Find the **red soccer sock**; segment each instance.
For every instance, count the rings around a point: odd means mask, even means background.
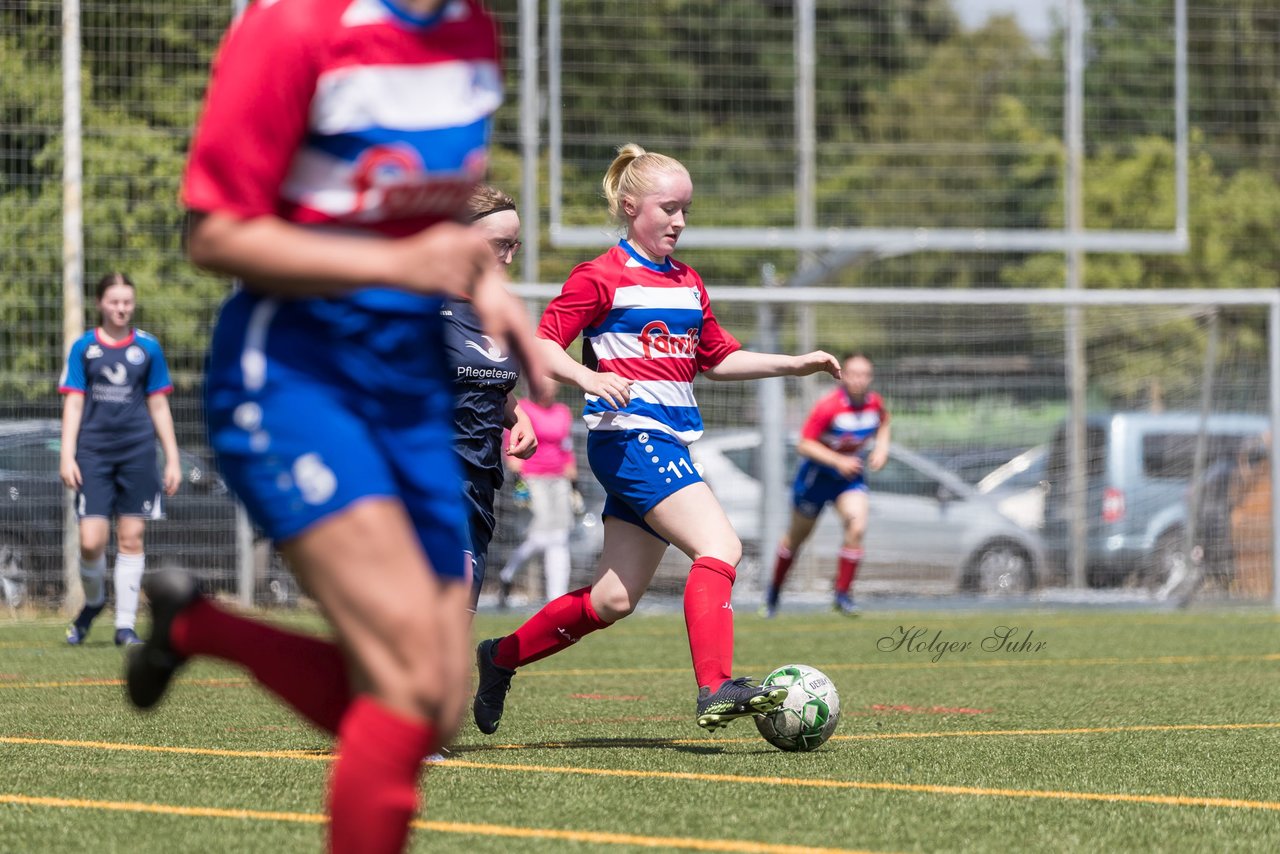
[[[731,677],[734,636],[733,613],[731,599],[732,586],[736,578],[736,570],[731,564],[705,555],[694,562],[687,580],[684,595],[684,610],[695,677],[699,687],[709,687],[713,691]]]
[[[529,664],[550,656],[570,646],[588,634],[611,625],[598,617],[590,601],[591,587],[587,586],[570,592],[548,603],[514,632],[500,640],[493,652],[494,664],[511,669]]]
[[[319,728],[335,734],[351,701],[346,662],[336,643],[310,636],[294,633],[226,611],[205,598],[201,598],[173,619],[169,638],[176,651],[183,656],[205,655],[242,665],[265,687]]]
[[[775,592],[781,589],[790,570],[794,559],[794,551],[780,545],[777,550],[772,583],[772,587]]]
[[[835,586],[835,592],[839,595],[848,595],[856,575],[859,565],[864,553],[862,549],[855,549],[843,548],[839,551],[837,576]]]
[[[336,761],[332,772],[329,795],[330,829],[330,851],[334,854],[398,854],[404,849],[417,804],[417,785],[423,759],[440,747],[435,728],[429,721],[407,718],[390,711],[371,698],[363,695],[353,700],[340,725]]]

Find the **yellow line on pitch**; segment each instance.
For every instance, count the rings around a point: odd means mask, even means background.
[[[411,825],[418,830],[467,835],[549,840],[668,849],[727,852],[748,852],[752,854],[871,854],[865,851],[765,843],[746,840],[658,837],[597,831],[586,831],[423,820],[414,820]],[[175,805],[137,802],[121,802],[32,796],[0,793],[0,804],[140,813],[206,818],[220,818],[310,824],[328,824],[328,817],[321,814]]]
[[[700,782],[735,783],[826,789],[861,790],[935,794],[1135,803],[1180,806],[1216,807],[1280,811],[1280,802],[1255,801],[1223,798],[1183,796],[991,788],[947,785],[752,776],[687,772],[643,771],[639,770],[583,768],[567,766],[538,766],[472,762],[465,760],[446,760],[442,765],[450,767],[532,773],[675,780]]]
[[[1252,655],[1163,656],[1132,658],[1109,657],[1105,658],[1029,659],[997,658],[979,661],[946,661],[934,663],[927,660],[919,661],[865,662],[849,663],[825,663],[811,665],[823,671],[922,669],[1084,666],[1168,665],[1235,662],[1261,662],[1280,661],[1280,652]],[[522,678],[544,677],[684,673],[688,668],[578,668],[566,669],[521,671]],[[740,670],[769,670],[765,665],[753,666],[743,665]]]
[[[437,763],[437,767],[531,773],[736,783],[827,789],[844,789],[939,794],[1139,803],[1181,806],[1223,807],[1280,811],[1280,802],[1275,802],[1205,797],[989,788],[925,784],[752,776],[678,772],[486,763],[459,759],[450,759]],[[316,751],[242,751],[206,748],[176,747],[13,737],[0,737],[0,744],[44,745],[98,749],[250,758],[295,759],[326,762],[333,760],[332,754]],[[1234,724],[1230,725],[1171,725],[1152,729],[1221,728],[1245,729],[1278,726],[1274,724]],[[1067,734],[1114,731],[1104,728],[1094,730],[988,731],[992,734]],[[917,737],[939,737],[931,734],[913,734]],[[1115,728],[1116,732],[1131,728]]]
[[[93,749],[109,751],[157,753],[240,758],[298,759],[329,762],[333,757],[329,751],[288,750],[262,751],[132,744],[122,743],[17,737],[0,737],[0,744],[39,746],[51,746]]]
[[[1043,736],[1105,734],[1137,732],[1218,731],[1272,729],[1280,729],[1280,722],[1259,723],[1163,725],[1139,725],[1112,727],[995,730],[966,730],[833,735],[830,741],[868,741],[965,737],[1018,736]],[[588,738],[583,743],[563,742],[503,743],[480,745],[457,745],[457,753],[478,752],[485,750],[533,750],[537,749],[590,748],[592,744]],[[702,738],[642,739],[622,743],[637,746],[656,745],[687,745],[757,743],[759,738],[706,737]],[[609,739],[610,746],[619,746],[619,741]]]
[[[58,681],[0,683],[0,689],[50,689],[76,687],[124,686],[124,681],[119,678],[83,678],[79,679]],[[214,678],[183,680],[182,684],[209,687],[242,687],[250,684],[250,680],[242,677]]]

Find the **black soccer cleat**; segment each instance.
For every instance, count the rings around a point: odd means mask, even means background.
[[[76,646],[83,645],[91,627],[92,623],[105,607],[105,603],[94,606],[85,605],[72,623],[68,625],[65,634],[66,642],[70,645]]]
[[[473,703],[473,716],[478,729],[485,734],[493,734],[497,729],[503,713],[505,701],[515,670],[496,665],[493,660],[493,652],[500,638],[481,641],[476,650],[476,658],[478,671],[478,686]]]
[[[141,586],[148,598],[152,617],[151,634],[144,643],[127,647],[126,672],[126,692],[133,705],[140,709],[150,709],[162,698],[173,676],[186,660],[173,649],[170,639],[170,631],[174,618],[200,598],[194,578],[180,570],[165,570],[146,575]]]
[[[697,722],[699,726],[712,731],[725,726],[732,721],[742,717],[768,714],[782,705],[788,694],[788,688],[784,686],[763,687],[751,685],[747,676],[726,681],[713,693],[708,686],[700,689],[697,705]]]

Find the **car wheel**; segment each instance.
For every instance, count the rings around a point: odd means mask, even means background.
[[[969,576],[969,588],[983,595],[996,596],[1020,594],[1029,591],[1034,583],[1033,569],[1030,557],[1019,545],[1009,542],[987,544],[972,561]]]

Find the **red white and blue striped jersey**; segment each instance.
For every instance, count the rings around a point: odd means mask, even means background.
[[[802,429],[802,438],[818,441],[832,450],[846,454],[857,454],[876,433],[882,424],[889,423],[889,414],[880,395],[873,391],[868,391],[860,402],[855,402],[844,388],[840,387],[820,399],[812,410]]]
[[[298,224],[328,224],[402,237],[458,215],[486,168],[492,114],[503,100],[496,25],[476,0],[448,0],[433,16],[416,18],[385,0],[259,0],[231,27],[219,51],[186,171],[182,196],[185,206],[195,211],[228,213],[243,219],[272,214]]]
[[[706,288],[695,270],[668,257],[661,265],[644,259],[624,240],[604,254],[575,268],[560,292],[543,313],[537,334],[566,348],[581,334],[585,337],[583,360],[588,367],[632,380],[628,405],[616,411],[595,395],[587,395],[583,416],[589,430],[639,430],[667,432],[687,445],[700,438],[703,426],[691,384],[697,374],[714,367],[742,346],[720,326],[710,306]]]

